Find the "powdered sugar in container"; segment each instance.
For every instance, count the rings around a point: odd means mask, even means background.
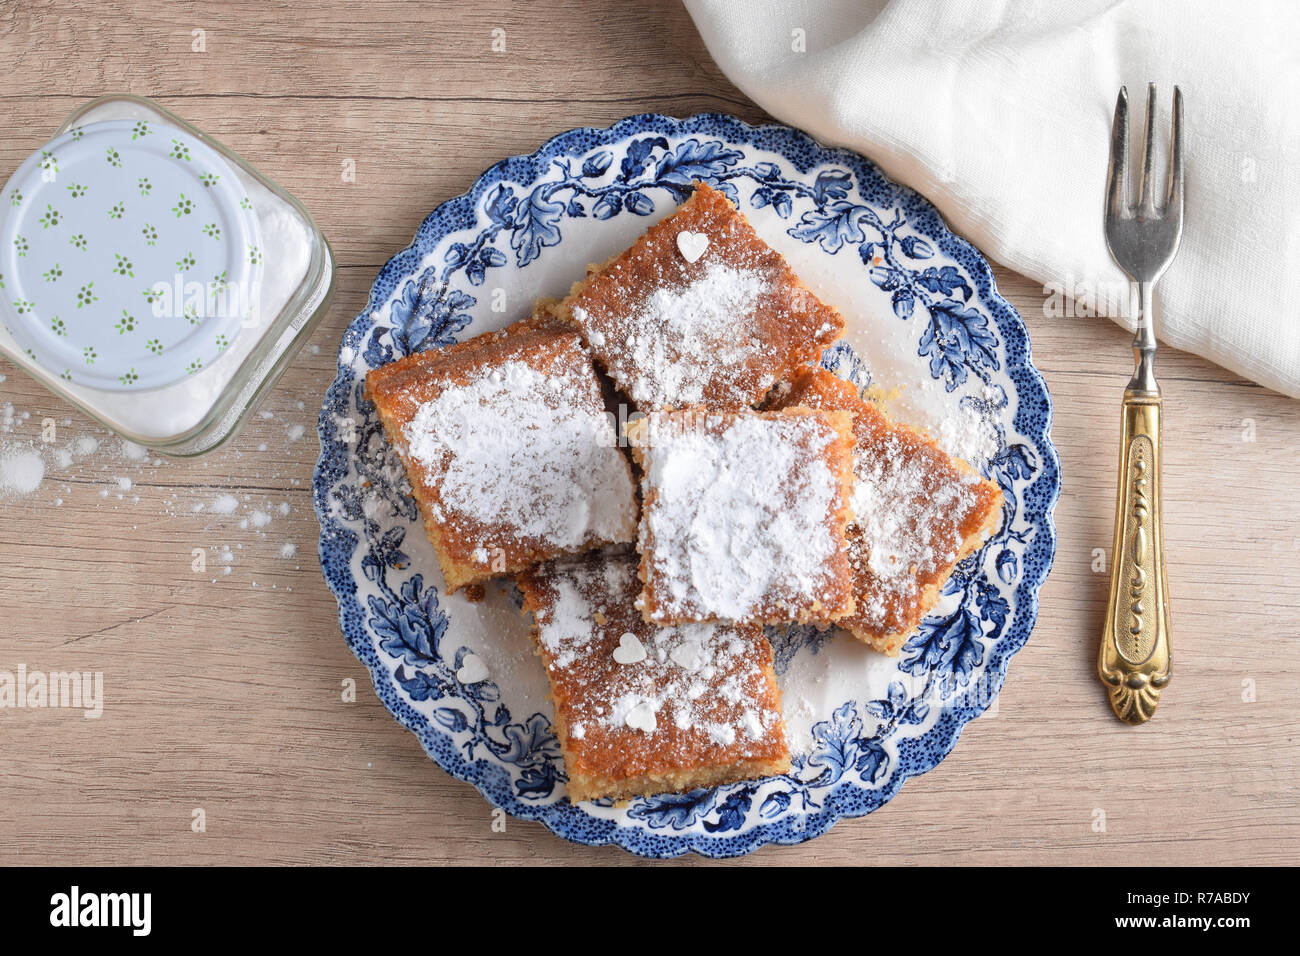
[[[242,159],[149,99],[123,95],[98,98],[72,114],[52,140],[15,170],[0,195],[0,354],[126,439],[172,455],[193,455],[212,449],[234,433],[324,315],[334,284],[334,261],[327,242],[301,204]]]

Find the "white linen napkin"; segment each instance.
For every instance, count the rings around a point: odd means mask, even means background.
[[[1105,249],[1102,218],[1111,119],[1120,85],[1128,87],[1134,152],[1139,156],[1148,80],[1158,85],[1157,144],[1167,144],[1174,84],[1183,91],[1186,217],[1180,254],[1158,286],[1157,329],[1160,339],[1293,397],[1300,397],[1300,290],[1289,280],[1300,242],[1300,4],[1279,0],[1226,4],[1204,0],[933,2],[916,0],[684,0],[722,72],[769,113],[827,143],[855,149],[933,201],[950,224],[992,258],[1044,284],[1045,313],[1025,316],[1030,328],[1042,321],[1085,321],[1090,298],[1104,312],[1124,312],[1107,303],[1127,303],[1124,278]],[[1131,329],[1131,316],[1111,314]],[[1063,306],[1061,292],[1079,303]]]

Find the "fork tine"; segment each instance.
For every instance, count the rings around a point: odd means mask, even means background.
[[[1111,142],[1107,182],[1107,212],[1113,218],[1121,218],[1126,214],[1129,183],[1128,141],[1129,137],[1128,108],[1127,92],[1125,87],[1121,87],[1116,104],[1112,128]]]
[[[1153,143],[1156,118],[1156,87],[1154,83],[1149,83],[1142,165],[1138,206],[1145,215],[1153,215],[1155,211],[1152,178],[1154,154]]]
[[[1183,162],[1182,139],[1182,99],[1181,90],[1175,85],[1174,94],[1172,144],[1170,148],[1167,192],[1164,209],[1164,215],[1181,221],[1183,206]]]

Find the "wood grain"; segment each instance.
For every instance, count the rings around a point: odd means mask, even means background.
[[[318,571],[309,487],[316,450],[314,423],[341,331],[360,308],[378,266],[407,242],[422,216],[503,156],[530,151],[555,132],[651,109],[681,115],[712,108],[756,120],[763,115],[718,73],[682,11],[672,4],[380,2],[88,3],[28,1],[0,5],[0,168],[6,175],[85,99],[111,90],[149,94],[249,158],[304,201],[330,239],[340,262],[340,286],[327,319],[255,418],[230,446],[197,462],[124,460],[105,432],[1,362],[0,402],[17,413],[5,441],[39,441],[42,419],[55,419],[61,445],[76,437],[100,438],[101,450],[48,473],[38,492],[0,504],[0,669],[103,671],[107,701],[99,721],[61,710],[0,710],[0,862],[630,863],[621,850],[573,847],[539,826],[516,821],[494,834],[488,805],[468,786],[446,777],[380,706],[338,632],[334,603]],[[1300,858],[1297,642],[1300,638],[1300,406],[1189,355],[1163,350],[1159,368],[1166,395],[1165,509],[1176,672],[1153,723],[1135,730],[1114,720],[1093,670],[1107,583],[1094,549],[1110,549],[1120,391],[1130,369],[1126,335],[1105,320],[1048,318],[1041,287],[1000,269],[997,282],[1031,327],[1035,357],[1054,395],[1064,488],[1056,516],[1061,544],[1031,643],[1015,659],[995,714],[968,725],[954,754],[881,810],[800,847],[763,849],[749,863],[1296,863]],[[239,499],[237,514],[213,514],[212,503],[225,492]],[[265,529],[238,526],[255,509],[272,515]],[[491,52],[491,30],[506,30],[506,53]],[[206,811],[206,833],[191,831],[193,809]],[[190,570],[195,547],[209,559],[204,574]],[[356,183],[341,180],[342,160],[356,161]],[[342,702],[344,680],[359,684],[356,703]],[[196,29],[205,30],[206,53],[191,50]]]

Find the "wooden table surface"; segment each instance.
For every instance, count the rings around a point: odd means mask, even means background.
[[[629,863],[621,849],[572,846],[538,825],[513,820],[494,833],[489,805],[469,786],[447,777],[380,705],[338,631],[335,603],[319,572],[309,484],[318,450],[314,424],[340,337],[386,258],[406,244],[424,215],[503,156],[529,152],[555,132],[648,110],[680,115],[715,109],[756,121],[764,115],[722,77],[676,4],[380,2],[77,3],[66,0],[0,1],[0,175],[7,175],[87,98],[119,90],[152,96],[272,174],[311,210],[339,258],[339,290],[319,331],[236,441],[199,461],[134,460],[102,429],[0,360],[0,443],[41,442],[41,422],[51,418],[72,460],[52,463],[37,491],[0,500],[0,669],[103,671],[105,704],[98,721],[69,710],[0,710],[0,860],[9,863]],[[1096,551],[1110,548],[1120,390],[1131,368],[1127,336],[1105,319],[1050,317],[1040,285],[998,269],[998,285],[1030,325],[1036,362],[1053,393],[1064,490],[1056,514],[1060,546],[1031,643],[1015,657],[995,713],[969,725],[953,755],[879,811],[796,848],[766,847],[749,863],[1299,863],[1297,697],[1300,690],[1300,405],[1189,355],[1162,350],[1160,368],[1166,399],[1165,518],[1175,640],[1175,677],[1152,724],[1132,729],[1113,719],[1093,668],[1108,579]],[[218,495],[235,495],[234,514],[211,513]],[[208,556],[208,571],[192,571],[194,548]],[[506,51],[492,51],[494,28],[505,30]],[[355,183],[341,177],[344,160],[355,161]],[[356,702],[343,701],[346,680],[357,683]]]

